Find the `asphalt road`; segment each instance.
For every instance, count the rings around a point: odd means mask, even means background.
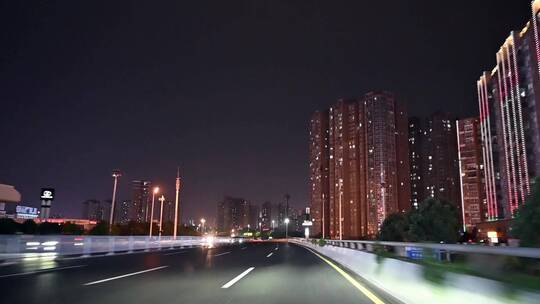
[[[0,303],[39,303],[43,304],[64,303],[119,303],[142,303],[146,304],[169,303],[308,303],[393,303],[387,295],[370,287],[363,282],[324,260],[307,249],[294,244],[265,242],[206,248],[193,248],[55,261],[30,261],[19,264],[0,267]]]

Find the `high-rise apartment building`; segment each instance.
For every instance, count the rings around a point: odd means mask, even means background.
[[[109,221],[109,217],[111,205],[111,201],[103,201],[92,199],[83,202],[83,213],[82,215],[83,219],[86,219],[94,221]]]
[[[425,199],[424,192],[425,187],[424,187],[422,175],[423,173],[423,152],[422,150],[424,137],[421,118],[415,117],[411,117],[409,120],[409,151],[410,173],[411,201],[411,206],[414,208],[418,208],[419,204]]]
[[[459,177],[459,169],[455,123],[455,118],[448,113],[436,112],[424,119],[416,117],[409,118],[409,157],[411,169],[410,173],[411,175],[411,203],[415,208],[423,201],[429,198],[445,199],[459,207],[461,203]]]
[[[357,238],[375,235],[386,216],[392,213],[409,210],[410,200],[407,116],[406,108],[395,100],[393,94],[386,92],[370,92],[360,99],[340,100],[326,112],[315,112],[312,118],[310,132],[310,160],[311,206],[315,235],[320,235],[322,231],[323,209],[326,236],[333,238]]]
[[[115,209],[115,223],[124,224],[128,223],[130,219],[129,218],[129,210],[132,203],[128,200],[124,200],[120,202],[119,203]]]
[[[477,83],[480,113],[480,121],[485,173],[485,188],[487,200],[487,220],[493,220],[512,217],[519,206],[523,204],[530,190],[531,179],[540,173],[540,60],[540,41],[539,37],[540,1],[536,0],[532,2],[532,17],[521,31],[512,31],[497,53],[496,58],[496,65],[491,72],[484,72]]]
[[[257,218],[257,213],[258,209],[248,201],[242,198],[225,197],[222,201],[218,202],[217,207],[217,213],[216,224],[219,232],[225,232],[229,233],[232,229],[239,230],[249,227],[255,229],[258,223]]]
[[[314,113],[310,122],[310,146],[309,148],[311,161],[309,165],[310,172],[311,196],[312,207],[311,212],[312,220],[316,223],[313,227],[312,231],[312,235],[320,235],[324,237],[328,236],[329,226],[329,220],[322,221],[329,218],[329,185],[328,181],[329,175],[329,146],[328,111],[317,112]]]
[[[476,117],[456,121],[456,125],[458,146],[458,155],[460,175],[462,220],[464,229],[469,230],[486,219],[486,200],[484,182],[484,169],[482,153],[479,119]]]
[[[129,219],[132,221],[141,222],[145,222],[149,221],[151,207],[149,203],[150,198],[151,194],[151,182],[143,180],[132,180],[132,191],[133,195],[131,205],[129,211]]]

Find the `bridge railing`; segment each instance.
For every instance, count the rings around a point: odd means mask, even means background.
[[[424,252],[437,252],[448,258],[453,254],[481,254],[539,259],[540,257],[540,248],[513,247],[503,246],[490,246],[474,244],[453,244],[431,243],[394,242],[382,241],[346,240],[339,240],[325,239],[326,245],[342,247],[370,252],[373,252],[382,247],[386,249],[390,249],[396,255],[413,259],[421,258]]]
[[[124,252],[130,252],[150,250],[211,245],[230,242],[230,238],[222,238],[191,236],[179,236],[175,239],[171,236],[155,236],[151,237],[145,236],[97,236],[75,235],[0,235],[0,260],[5,260],[23,257],[44,256],[85,256],[99,254],[108,254]]]
[[[360,240],[340,240],[294,239],[293,242],[297,242],[314,251],[332,259],[380,289],[385,291],[404,303],[460,303],[465,300],[472,303],[540,303],[540,289],[537,283],[537,277],[540,270],[540,248],[527,248],[477,245],[364,241]]]

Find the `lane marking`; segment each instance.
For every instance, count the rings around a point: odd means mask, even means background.
[[[148,269],[141,271],[130,273],[123,275],[113,277],[96,281],[91,282],[83,284],[84,286],[88,286],[97,284],[114,280],[123,278],[140,274],[144,273],[159,270],[167,267],[169,266],[161,266],[159,267]]]
[[[360,291],[374,303],[377,304],[385,304],[384,302],[368,289],[361,284],[350,275],[332,262],[321,255],[310,249],[311,248],[303,247],[305,248],[324,261],[340,274],[355,287]]]
[[[166,256],[167,256],[179,254],[185,253],[188,251],[181,251],[177,252],[170,253],[162,254]]]
[[[76,266],[71,266],[61,267],[46,269],[39,270],[26,272],[21,273],[17,273],[2,275],[0,275],[0,278],[12,277],[19,276],[29,275],[33,274],[37,274],[55,271],[58,270],[71,269],[75,268],[79,268],[87,266],[88,265],[74,265]]]
[[[219,253],[221,254],[212,255],[215,257],[224,255],[232,253],[229,251],[229,252]]]
[[[232,286],[233,285],[245,276],[250,272],[255,269],[255,267],[251,267],[249,268],[234,278],[221,287],[222,289],[226,289]]]
[[[273,254],[273,252],[270,252],[266,257],[268,258],[272,256]]]
[[[275,247],[275,249],[273,250],[277,251],[279,247]]]
[[[241,250],[244,250],[248,247],[242,247]]]

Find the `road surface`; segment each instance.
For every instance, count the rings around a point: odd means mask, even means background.
[[[200,304],[217,303],[340,303],[396,303],[381,291],[368,286],[365,282],[305,248],[291,243],[267,242],[258,242],[207,248],[192,248],[54,261],[32,261],[0,267],[1,303],[39,303],[43,304],[64,303],[134,304],[181,303]]]

